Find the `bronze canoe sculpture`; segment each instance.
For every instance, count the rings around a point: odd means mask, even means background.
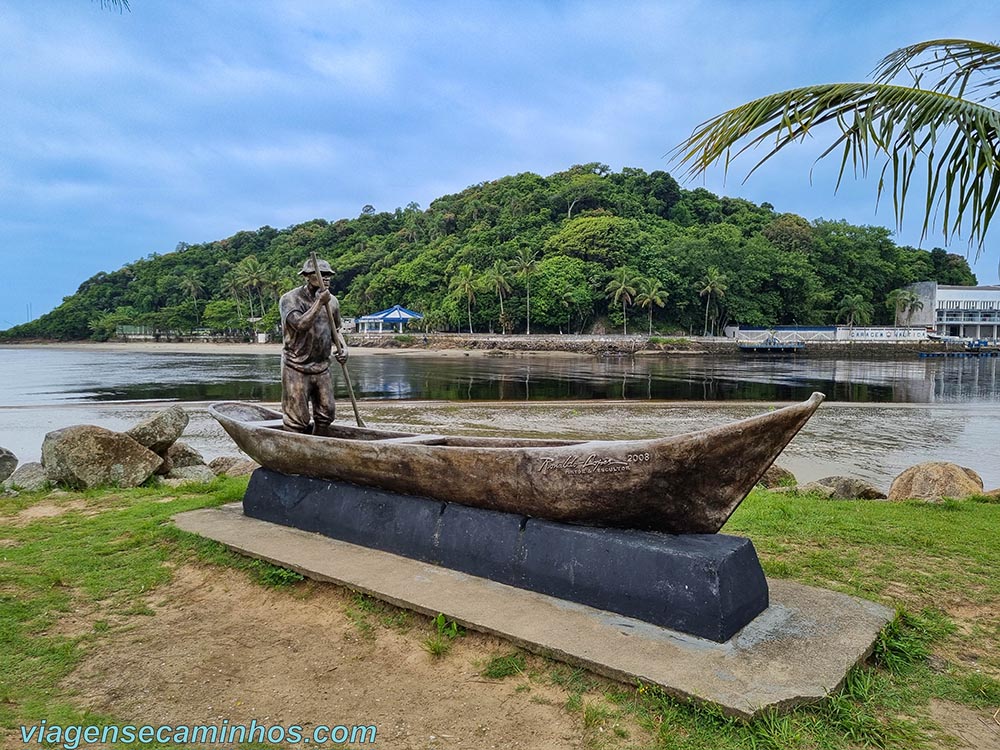
[[[727,425],[675,436],[640,440],[562,440],[417,434],[333,424],[328,437],[284,431],[280,413],[254,404],[231,402],[215,403],[208,408],[241,449],[266,468],[287,474],[338,480],[477,507],[566,522],[678,533],[716,533],[825,398],[816,392],[807,401]]]

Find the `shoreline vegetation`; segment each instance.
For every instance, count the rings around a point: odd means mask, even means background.
[[[506,354],[571,354],[587,356],[663,356],[740,355],[738,340],[719,337],[562,334],[427,334],[406,332],[401,334],[346,334],[351,354],[462,352],[469,355],[502,356]],[[103,351],[202,353],[281,353],[281,344],[276,342],[256,343],[241,341],[180,337],[158,341],[64,341],[52,340],[0,341],[0,346],[76,349]],[[955,345],[938,341],[916,342],[810,342],[796,353],[771,356],[831,358],[850,357],[909,358],[920,353],[939,353],[960,351]]]
[[[47,720],[49,724],[211,723],[218,714],[234,724],[280,713],[290,693],[298,697],[298,723],[324,723],[333,708],[378,724],[379,740],[406,745],[435,734],[474,745],[476,736],[506,746],[573,746],[593,750],[639,747],[732,750],[745,747],[801,749],[996,747],[993,717],[1000,704],[1000,549],[994,543],[1000,505],[982,498],[932,504],[917,502],[831,501],[812,495],[755,490],[722,530],[752,538],[767,574],[878,601],[897,610],[897,617],[879,637],[872,657],[851,671],[844,685],[823,701],[745,722],[670,697],[654,687],[617,683],[527,652],[489,635],[449,628],[447,618],[425,617],[330,584],[306,580],[292,571],[234,554],[220,545],[177,530],[168,520],[178,512],[240,500],[247,478],[221,478],[204,485],[23,493],[0,503],[1,608],[7,625],[0,632],[0,653],[22,655],[0,661],[0,739],[17,745],[17,726]],[[157,642],[157,659],[147,659],[150,642]]]

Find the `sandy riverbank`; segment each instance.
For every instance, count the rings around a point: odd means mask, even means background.
[[[0,348],[7,346],[21,348],[77,350],[137,353],[152,353],[269,355],[279,356],[283,346],[279,343],[185,342],[33,342],[20,344],[0,344]],[[492,349],[477,349],[422,347],[405,348],[385,347],[373,347],[349,345],[350,357],[389,355],[401,356],[428,355],[456,357],[460,356],[481,357],[498,356],[499,352]],[[534,355],[575,357],[587,355],[575,352],[541,349],[537,350],[509,351],[502,354],[512,356],[530,356]]]
[[[443,356],[522,356],[526,355],[612,357],[736,356],[740,354],[738,340],[715,337],[694,337],[650,339],[646,336],[599,335],[519,334],[418,334],[406,336],[348,334],[348,341],[351,357],[384,354],[439,354]],[[228,354],[279,354],[281,343],[249,343],[190,341],[77,342],[0,342],[0,347],[82,349],[94,351]],[[796,359],[808,358],[823,359],[861,358],[881,360],[910,359],[920,352],[948,352],[948,344],[925,341],[912,343],[836,342],[809,342],[805,349],[795,354]]]

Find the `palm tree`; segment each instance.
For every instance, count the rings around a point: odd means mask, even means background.
[[[439,331],[448,325],[448,317],[446,313],[439,309],[435,308],[427,311],[424,315],[422,323],[424,332],[426,333]]]
[[[558,297],[560,304],[567,310],[567,327],[566,332],[571,334],[571,324],[573,312],[573,308],[575,301],[575,296],[573,290],[569,288],[564,288]]]
[[[238,319],[243,320],[239,293],[242,288],[238,279],[234,271],[231,271],[223,277],[222,288],[223,292],[232,296],[236,304]]]
[[[487,288],[497,293],[499,298],[500,310],[500,322],[503,334],[506,334],[506,323],[507,319],[504,310],[503,299],[504,301],[504,293],[509,293],[512,288],[509,281],[508,270],[505,264],[501,260],[497,259],[492,267],[488,268],[483,274],[482,279]]]
[[[899,316],[910,307],[915,300],[919,301],[918,295],[911,290],[899,288],[892,291],[886,296],[886,306],[890,309],[894,311],[894,326],[899,328]]]
[[[862,294],[856,294],[852,295],[845,295],[842,299],[837,314],[837,320],[846,319],[847,326],[852,330],[854,324],[857,323],[864,325],[870,322],[872,314],[872,306],[867,302]]]
[[[200,319],[197,303],[198,298],[204,294],[204,287],[194,272],[189,273],[181,277],[178,285],[191,299],[195,303],[196,321]]]
[[[627,319],[626,306],[631,305],[636,294],[639,277],[635,271],[627,267],[618,267],[613,273],[613,279],[605,286],[605,291],[615,304],[621,302],[623,314],[623,335],[627,335]]]
[[[472,304],[475,300],[475,280],[473,270],[471,264],[464,264],[459,267],[457,274],[453,276],[450,282],[450,288],[459,298],[464,297],[467,303],[467,307],[469,330],[469,334],[473,333],[471,313],[471,308]]]
[[[274,283],[274,274],[261,263],[255,255],[248,255],[235,266],[236,281],[247,292],[251,308],[251,317],[253,317],[253,294],[256,293],[259,305],[259,313],[262,318],[265,313],[264,291]]]
[[[914,313],[923,309],[924,303],[915,292],[906,309],[906,316],[908,323]]]
[[[652,336],[652,323],[653,305],[663,308],[668,297],[668,292],[662,288],[662,282],[658,279],[650,277],[644,277],[639,280],[638,287],[638,294],[636,298],[636,303],[642,308],[648,308],[649,312],[649,324],[648,335]]]
[[[513,263],[513,268],[516,276],[525,279],[526,291],[526,333],[530,336],[530,279],[537,266],[537,256],[536,252],[527,247],[521,247],[515,256]]]
[[[695,177],[721,159],[727,165],[735,157],[763,143],[768,150],[750,174],[790,143],[807,139],[820,124],[831,123],[840,131],[819,158],[839,150],[841,157],[838,186],[850,161],[856,174],[866,175],[872,158],[883,159],[877,194],[881,198],[884,183],[891,184],[895,221],[900,227],[911,178],[916,174],[926,175],[923,235],[941,208],[941,227],[946,243],[951,235],[960,235],[967,221],[970,242],[977,244],[977,254],[983,250],[985,234],[1000,203],[1000,185],[996,176],[1000,155],[1000,111],[986,105],[1000,96],[1000,45],[960,39],[938,39],[903,47],[884,58],[874,71],[872,83],[823,84],[776,93],[742,105],[703,122],[671,153],[677,164],[688,165],[687,177]],[[896,82],[901,76],[907,85]]]
[[[728,285],[727,277],[715,266],[711,266],[707,270],[706,274],[703,278],[700,283],[701,288],[698,295],[706,298],[705,318],[704,331],[703,335],[708,336],[708,323],[709,307],[713,297],[719,298],[724,296]]]

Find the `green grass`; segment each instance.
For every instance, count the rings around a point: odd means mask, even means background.
[[[454,620],[448,620],[442,612],[430,621],[435,632],[422,641],[421,647],[434,658],[441,658],[450,652],[455,639],[465,635],[465,631]]]
[[[452,641],[444,637],[437,635],[432,635],[422,641],[421,646],[426,652],[436,659],[441,658],[449,653],[452,647]]]
[[[502,679],[524,672],[526,665],[525,656],[521,653],[517,651],[493,657],[486,665],[481,672],[482,676],[492,679]]]
[[[722,532],[748,536],[753,540],[766,573],[875,600],[931,618],[940,655],[954,662],[960,653],[974,656],[984,670],[996,675],[1000,673],[1000,569],[1000,546],[996,542],[1000,526],[1000,504],[955,499],[946,503],[835,501],[755,490],[725,526]],[[963,620],[963,628],[943,624],[942,620]],[[976,623],[981,630],[973,639],[966,629]]]
[[[171,577],[167,561],[194,558],[205,545],[200,542],[180,542],[181,532],[164,523],[175,513],[241,499],[247,480],[220,479],[195,494],[175,490],[170,496],[160,488],[59,493],[46,497],[46,502],[84,507],[15,527],[7,522],[19,512],[45,497],[47,493],[23,493],[15,497],[0,499],[0,538],[6,541],[0,551],[0,728],[10,729],[18,723],[45,720],[54,723],[103,721],[68,703],[55,689],[60,680],[72,671],[93,639],[113,637],[111,621],[149,614],[144,597]],[[100,613],[87,633],[75,636],[56,633],[59,621],[75,609]],[[217,549],[213,557],[232,565],[249,567],[250,563]],[[173,496],[170,502],[155,502]]]
[[[399,632],[406,632],[412,627],[413,613],[398,608],[364,594],[355,592],[343,611],[359,633],[364,639],[377,640],[379,628],[391,629]]]
[[[569,712],[579,724],[588,749],[646,747],[678,750],[912,748],[933,746],[935,728],[925,714],[930,699],[961,703],[987,715],[1000,707],[1000,553],[1000,504],[989,497],[940,504],[834,501],[755,490],[723,530],[752,538],[767,573],[879,601],[897,609],[897,618],[882,632],[869,662],[853,669],[841,690],[827,700],[780,715],[768,713],[751,722],[738,721],[708,707],[685,704],[646,684],[629,687],[574,668],[514,651],[480,656],[481,674],[491,680],[521,675],[511,694],[524,690],[527,702]],[[169,580],[176,565],[193,562],[241,569],[262,586],[287,587],[301,579],[297,573],[232,553],[220,545],[177,530],[167,520],[177,512],[239,500],[247,484],[245,479],[221,479],[205,487],[170,490],[162,487],[65,493],[27,493],[0,500],[0,730],[35,721],[103,723],[112,718],[89,714],[59,692],[58,685],[91,647],[111,648],[118,633],[152,612],[150,593]],[[376,639],[385,628],[406,634],[420,617],[358,593],[345,604],[345,613],[365,638]],[[446,656],[463,630],[441,614],[425,622],[431,633],[409,637],[434,657]],[[66,506],[68,512],[22,525],[10,523],[17,514],[37,502]],[[59,626],[83,612],[83,626],[68,631]],[[538,693],[553,690],[563,697],[553,700]]]

